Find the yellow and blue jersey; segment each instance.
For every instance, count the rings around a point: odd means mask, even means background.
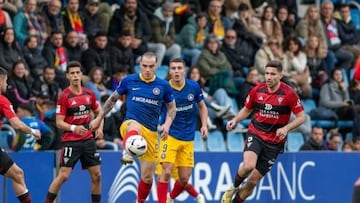
[[[190,141],[194,140],[194,135],[195,135],[197,115],[198,109],[197,104],[202,101],[204,98],[202,93],[201,88],[198,83],[191,80],[186,79],[184,86],[179,88],[175,87],[172,87],[173,93],[175,99],[176,105],[176,116],[170,128],[169,133],[172,136],[177,139],[185,141]]]
[[[157,127],[162,107],[165,103],[171,103],[174,99],[172,90],[168,82],[162,79],[155,77],[150,80],[146,80],[142,78],[140,74],[134,74],[126,77],[120,82],[116,90],[119,95],[126,95],[126,100],[127,108],[126,115],[124,120],[134,120],[138,122],[147,128],[153,131],[157,131]]]

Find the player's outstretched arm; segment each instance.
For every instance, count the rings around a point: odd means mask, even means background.
[[[99,128],[102,122],[103,122],[103,118],[109,113],[114,106],[115,104],[118,100],[120,96],[117,92],[118,91],[114,91],[110,96],[105,102],[102,108],[99,112],[95,119],[90,123],[90,130],[94,131]]]
[[[226,129],[229,131],[233,130],[236,127],[237,123],[245,119],[251,114],[252,110],[245,107],[243,107],[233,119],[227,122]]]
[[[13,117],[8,120],[11,126],[15,129],[27,134],[31,134],[35,136],[36,139],[40,139],[41,138],[41,134],[39,130],[36,130],[29,127],[24,123],[16,116],[14,117]]]

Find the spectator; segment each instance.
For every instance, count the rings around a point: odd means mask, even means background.
[[[350,6],[346,4],[342,4],[339,9],[340,11],[340,19],[337,19],[337,23],[338,27],[339,37],[341,40],[342,48],[353,53],[355,61],[360,55],[360,48],[359,44],[360,40],[360,35],[353,22],[351,19],[350,12]]]
[[[260,74],[260,81],[264,81],[265,68],[264,68],[266,64],[270,61],[275,60],[281,61],[284,68],[284,69],[288,67],[289,67],[289,63],[283,51],[281,44],[278,40],[274,38],[275,39],[270,39],[256,52],[255,57],[255,66]]]
[[[56,81],[60,84],[62,89],[66,87],[68,83],[65,76],[66,68],[68,61],[69,63],[68,57],[68,53],[67,55],[66,50],[63,45],[63,37],[62,33],[58,32],[55,32],[51,34],[47,44],[45,46],[43,50],[43,55],[47,61],[49,66],[54,67],[56,70]]]
[[[340,151],[345,152],[352,152],[356,150],[356,149],[353,142],[351,141],[345,141],[342,147],[342,150]]]
[[[352,53],[341,48],[341,40],[339,34],[338,26],[336,21],[333,15],[334,7],[333,3],[329,1],[326,1],[321,4],[321,17],[324,28],[328,49],[329,49],[327,58],[327,62],[328,70],[333,70],[336,61],[337,66],[346,69],[344,70],[349,70],[353,62],[354,57]]]
[[[207,20],[208,18],[206,13],[200,12],[202,13],[199,13],[194,17],[189,18],[189,20],[187,24],[182,28],[180,32],[177,36],[176,39],[177,43],[181,46],[183,54],[186,56],[191,58],[191,66],[195,65],[196,64],[201,53],[202,48],[204,45],[205,40],[209,33],[209,28],[207,24],[208,22]],[[195,22],[192,21],[195,19]]]
[[[233,80],[233,73],[231,65],[225,55],[220,49],[220,42],[215,35],[210,34],[204,43],[204,48],[199,58],[197,65],[200,71],[200,75],[204,78],[207,84],[209,84],[209,93],[212,94],[219,88],[224,88],[230,96],[236,96],[238,93]]]
[[[42,74],[44,67],[48,66],[48,62],[42,54],[42,52],[39,46],[38,45],[38,39],[35,35],[30,35],[25,41],[25,45],[23,49],[24,58],[29,68],[32,77],[36,79]]]
[[[214,34],[217,38],[218,40],[222,40],[223,39],[225,35],[225,31],[231,28],[231,21],[227,17],[222,15],[222,11],[223,1],[215,0],[211,0],[208,9],[208,13],[209,21],[208,19],[209,25],[210,33]]]
[[[133,51],[131,47],[130,47],[132,39],[130,32],[124,31],[119,35],[119,37],[116,43],[111,47],[110,54],[110,63],[111,71],[114,76],[114,73],[121,72],[125,74],[126,75],[135,73]]]
[[[360,151],[360,136],[357,136],[354,140],[354,146],[356,151]]]
[[[246,80],[245,80],[244,84],[241,85],[242,89],[241,87],[239,94],[237,98],[237,103],[240,108],[242,108],[243,107],[247,96],[252,88],[259,84],[259,75],[258,71],[255,67],[251,67],[253,68],[250,68],[246,76]],[[252,115],[251,116],[252,118]]]
[[[31,104],[35,101],[34,100],[31,88],[31,84],[30,79],[28,75],[26,75],[26,69],[25,64],[23,61],[19,61],[15,63],[14,63],[12,68],[10,72],[10,75],[7,82],[8,84],[6,92],[6,96],[14,106],[14,109],[16,109],[17,105],[22,103],[25,104]]]
[[[43,19],[46,26],[46,31],[48,36],[49,36],[54,32],[59,32],[65,35],[65,31],[64,22],[61,13],[62,4],[60,0],[49,0],[46,6],[44,6],[42,11],[41,13],[42,19]]]
[[[20,60],[24,60],[22,51],[21,50],[17,43],[16,39],[15,38],[15,34],[13,28],[6,28],[3,34],[2,35],[0,45],[0,66],[4,68],[8,71],[10,71],[14,64],[16,62]]]
[[[50,148],[52,150],[56,150],[61,149],[62,144],[61,143],[61,131],[56,125],[56,103],[52,101],[44,101],[42,105],[44,120],[45,123],[51,128],[54,133],[54,139],[53,143]]]
[[[97,33],[93,41],[90,45],[90,48],[83,52],[82,56],[81,57],[81,62],[83,66],[84,75],[85,74],[89,74],[90,70],[95,67],[100,67],[102,68],[105,75],[105,80],[107,81],[112,75],[110,64],[109,62],[110,58],[110,53],[108,45],[108,39],[106,33],[102,32]]]
[[[341,136],[338,131],[340,129],[333,129],[329,131],[329,135],[328,139],[324,140],[323,143],[324,146],[326,150],[334,151],[338,151],[339,148],[341,143]]]
[[[126,31],[130,32],[133,38],[132,39],[131,48],[133,49],[135,58],[139,57],[147,51],[147,42],[151,39],[152,35],[152,29],[150,25],[149,21],[147,17],[137,6],[137,0],[124,0],[123,6],[119,9],[115,10],[109,25],[109,32],[108,30],[110,41],[115,41],[118,37],[122,31]]]
[[[80,42],[78,35],[78,33],[74,31],[70,31],[66,34],[65,39],[64,46],[66,50],[68,56],[68,60],[71,61],[80,61],[81,59],[81,57],[84,51],[88,49],[88,44],[87,42],[83,43]]]
[[[43,47],[45,41],[48,36],[46,32],[46,26],[41,18],[36,12],[37,3],[36,0],[25,0],[23,10],[19,11],[14,18],[14,26],[16,37],[18,41],[21,45],[23,45],[26,38],[30,35],[34,35],[38,37],[38,40],[40,47]]]
[[[45,150],[49,149],[53,142],[54,138],[54,134],[50,128],[42,121],[32,115],[33,109],[30,105],[26,104],[19,104],[16,110],[17,114],[19,117],[21,121],[22,121],[29,126],[30,126],[34,129],[39,130],[41,133],[41,138],[38,142],[32,134],[22,134],[18,135],[18,138],[16,143],[13,148],[13,150],[18,151],[26,151],[41,150]]]
[[[295,29],[297,22],[297,16],[290,17],[291,15],[289,12],[288,8],[286,5],[282,5],[277,8],[277,18],[281,25],[282,31],[282,33],[284,37],[289,36],[293,36],[295,33]]]
[[[99,11],[99,7],[100,1],[98,0],[88,0],[85,7],[84,18],[83,25],[84,29],[84,33],[86,34],[88,40],[91,41],[98,32],[103,31],[101,21],[102,23],[102,20]]]
[[[284,75],[288,77],[292,80],[295,81],[296,85],[300,88],[301,92],[300,96],[303,98],[310,98],[312,94],[311,82],[310,73],[308,67],[306,66],[307,62],[307,58],[305,54],[301,49],[301,44],[297,37],[288,37],[284,43],[284,47],[285,55],[287,58],[289,66],[285,68]]]
[[[262,32],[265,34],[266,38],[267,41],[272,38],[275,38],[278,42],[282,43],[283,42],[283,38],[282,29],[280,22],[277,20],[275,15],[274,8],[268,5],[264,8],[264,12],[261,18],[261,24]]]
[[[61,91],[60,86],[55,80],[56,75],[56,71],[54,67],[46,66],[43,70],[42,76],[39,77],[39,79],[35,80],[32,85],[32,89],[33,93],[35,96],[44,95],[48,95],[49,99],[54,102],[57,102],[58,96],[59,95]]]
[[[323,128],[318,126],[314,126],[312,129],[310,139],[303,144],[300,148],[299,150],[302,151],[317,151],[326,150],[322,143],[323,143],[324,137],[324,132]]]
[[[167,2],[162,5],[162,7],[155,10],[154,15],[151,21],[152,31],[152,40],[147,44],[150,51],[156,53],[158,60],[158,64],[161,65],[165,56],[169,56],[170,60],[174,58],[180,58],[181,54],[181,48],[175,41],[175,28],[174,24],[173,19],[174,8],[172,3]]]
[[[253,59],[252,51],[253,53],[252,47],[248,47],[246,43],[244,44],[240,39],[239,41],[235,30],[231,29],[230,29],[226,31],[226,33],[223,45],[222,44],[221,50],[226,56],[231,65],[235,77],[239,78],[243,81],[246,75],[246,70],[243,69],[248,68],[253,65],[253,62],[252,57]]]
[[[97,101],[101,102],[100,101],[101,97],[105,95],[111,95],[112,91],[106,88],[103,82],[104,80],[104,76],[103,69],[100,67],[94,67],[90,70],[89,75],[90,81],[86,82],[84,86],[89,89],[95,94]]]
[[[310,75],[312,79],[312,87],[320,89],[323,84],[325,83],[328,78],[326,65],[325,58],[327,54],[327,49],[325,45],[321,46],[320,41],[320,39],[315,35],[310,35],[308,38],[305,49],[305,53],[307,58],[307,64],[305,64],[309,67]]]
[[[306,44],[309,36],[317,36],[319,40],[321,46],[325,46],[327,49],[327,45],[326,38],[324,30],[320,16],[318,7],[315,5],[310,5],[306,11],[304,17],[300,20],[295,29],[296,33],[296,34],[300,39],[302,43],[302,44]]]
[[[65,32],[67,33],[70,31],[74,31],[78,33],[80,43],[84,43],[88,40],[85,34],[84,22],[85,18],[83,14],[79,12],[79,0],[68,0],[67,3],[63,17],[63,19],[65,27]]]
[[[13,27],[12,23],[12,19],[9,15],[8,12],[3,9],[5,1],[6,0],[0,0],[0,32],[1,32],[6,29],[5,28],[9,27]]]
[[[12,19],[13,19],[13,18],[18,12],[22,7],[23,9],[23,0],[5,0],[4,3],[3,9],[7,11]]]

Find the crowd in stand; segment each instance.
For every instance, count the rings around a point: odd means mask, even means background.
[[[98,101],[103,102],[121,80],[129,74],[136,73],[135,68],[141,55],[149,50],[157,54],[159,65],[166,65],[170,59],[182,57],[188,65],[188,78],[198,81],[203,89],[209,111],[209,129],[223,128],[224,121],[234,116],[241,107],[250,89],[263,80],[264,66],[270,60],[281,60],[284,67],[283,80],[294,88],[303,99],[312,99],[321,107],[334,111],[340,120],[354,120],[354,129],[360,125],[358,106],[360,102],[360,71],[351,74],[360,54],[360,41],[359,32],[351,19],[349,4],[335,5],[330,1],[324,1],[319,8],[314,5],[309,5],[303,17],[298,15],[296,1],[276,0],[263,1],[259,0],[173,0],[47,0],[43,1],[29,0],[0,0],[0,66],[9,71],[8,87],[5,94],[14,105],[14,109],[29,117],[34,116],[49,126],[53,133],[45,133],[48,139],[40,141],[41,146],[35,149],[58,149],[61,135],[56,128],[55,119],[56,100],[59,94],[67,85],[65,70],[67,62],[75,60],[81,62],[84,74],[83,85],[94,92]],[[121,144],[118,131],[114,126],[119,126],[123,116],[120,100],[118,106],[106,119],[109,125],[105,125],[105,138],[97,141],[99,149],[117,149]],[[311,119],[309,115],[302,131],[306,140],[312,140]],[[359,137],[360,129],[353,132],[354,142]],[[33,150],[35,144],[32,140],[29,149]],[[26,150],[17,143],[16,149]],[[238,130],[244,130],[244,126],[239,125]]]

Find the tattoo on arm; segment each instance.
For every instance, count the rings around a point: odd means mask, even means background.
[[[170,118],[172,122],[175,118],[176,114],[176,106],[175,102],[171,102],[173,103],[167,104],[168,106],[167,117],[171,117]]]
[[[120,96],[117,92],[113,92],[110,96],[106,101],[104,105],[103,106],[103,114],[99,116],[101,116],[103,119],[105,115],[107,115],[114,106],[117,101],[118,100]]]

